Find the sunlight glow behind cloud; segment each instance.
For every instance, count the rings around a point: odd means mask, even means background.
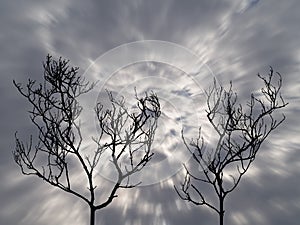
[[[28,224],[88,224],[88,211],[83,203],[74,197],[53,189],[36,178],[22,177],[10,154],[14,147],[13,136],[15,130],[25,130],[26,134],[36,134],[27,118],[26,112],[29,108],[11,85],[11,80],[25,81],[29,78],[40,80],[42,73],[41,61],[48,52],[57,57],[61,56],[70,59],[72,64],[81,66],[81,73],[93,81],[100,80],[99,87],[86,99],[82,99],[86,109],[93,107],[97,98],[104,99],[103,86],[128,97],[129,105],[134,103],[134,85],[140,94],[151,89],[157,92],[162,98],[164,112],[161,130],[157,130],[157,156],[151,165],[160,167],[146,170],[137,179],[143,179],[145,186],[132,190],[121,190],[117,199],[108,207],[97,215],[98,224],[108,225],[123,224],[166,224],[170,225],[193,224],[197,221],[201,224],[216,224],[215,215],[207,209],[196,207],[180,200],[174,192],[173,185],[179,184],[180,162],[185,160],[186,154],[179,137],[183,122],[187,133],[194,134],[198,125],[202,124],[207,140],[211,135],[203,115],[196,115],[197,110],[203,112],[204,107],[201,91],[209,86],[213,74],[221,84],[226,86],[232,79],[234,88],[242,101],[249,99],[250,91],[257,91],[261,86],[255,74],[267,74],[269,64],[282,74],[284,82],[283,95],[289,103],[285,111],[287,119],[262,147],[261,151],[253,165],[245,176],[236,192],[231,195],[226,203],[228,211],[226,223],[240,225],[247,224],[278,225],[285,224],[298,225],[300,208],[299,189],[300,164],[299,147],[300,78],[299,74],[300,56],[299,1],[259,0],[208,0],[187,2],[181,1],[119,1],[57,1],[39,2],[29,1],[14,3],[8,0],[1,2],[1,38],[3,45],[0,64],[2,77],[1,88],[2,115],[1,122],[3,128],[1,132],[1,206],[0,211],[1,223],[21,225]],[[82,123],[88,131],[84,134],[89,137],[96,132],[93,109],[82,115]],[[102,186],[99,190],[101,198],[105,198],[112,183],[98,175],[97,179]],[[81,175],[76,173],[73,178],[75,187],[85,189]],[[146,40],[161,40],[155,45],[141,45],[132,49],[130,43],[142,43]],[[98,57],[108,52],[113,53],[106,60],[99,63]],[[170,46],[176,46],[191,52],[175,52]],[[123,52],[114,51],[119,46],[125,47]],[[197,60],[194,60],[191,53],[197,53]],[[201,85],[200,91],[192,79]],[[92,142],[87,142],[84,147],[89,147]],[[167,49],[164,43],[172,43]]]

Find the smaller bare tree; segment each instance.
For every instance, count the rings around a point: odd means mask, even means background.
[[[147,94],[142,98],[137,98],[136,112],[130,112],[126,106],[124,98],[117,99],[108,91],[111,107],[105,108],[100,102],[96,105],[95,112],[99,127],[99,133],[94,135],[95,147],[93,156],[88,156],[83,150],[81,145],[83,141],[78,119],[82,109],[78,101],[78,97],[90,91],[94,86],[78,75],[78,67],[69,67],[69,61],[61,59],[57,60],[48,55],[44,64],[44,83],[36,85],[36,81],[29,80],[25,87],[14,81],[15,86],[31,105],[32,109],[29,113],[32,122],[39,132],[37,144],[33,145],[32,137],[26,144],[16,136],[16,147],[13,153],[15,161],[19,166],[23,174],[37,176],[47,183],[64,191],[74,195],[86,202],[90,209],[90,224],[95,225],[95,212],[109,205],[117,196],[116,192],[120,188],[133,188],[140,183],[131,183],[130,177],[143,169],[146,164],[151,160],[153,153],[151,149],[160,112],[160,103],[155,93]],[[95,181],[95,174],[98,167],[102,157],[105,152],[109,152],[110,160],[116,171],[117,177],[106,200],[100,202]],[[85,184],[88,189],[88,194],[83,188],[78,190],[73,184],[72,175],[80,170],[85,176]],[[74,166],[74,162],[77,162],[78,166]]]
[[[262,144],[273,130],[274,131],[285,119],[284,115],[279,119],[274,117],[274,112],[285,107],[287,105],[281,95],[280,90],[282,86],[282,76],[278,73],[274,74],[272,67],[268,76],[264,77],[258,74],[259,78],[264,82],[264,88],[262,88],[260,96],[252,94],[246,107],[238,103],[237,93],[233,92],[231,83],[228,92],[222,86],[218,86],[215,80],[213,86],[205,92],[207,97],[207,117],[217,136],[217,141],[214,149],[208,149],[200,130],[198,138],[187,141],[182,131],[182,137],[185,145],[192,156],[192,163],[196,163],[201,171],[196,174],[185,165],[186,173],[184,180],[179,189],[174,187],[181,199],[191,202],[198,206],[203,205],[208,207],[218,213],[219,217],[219,224],[223,225],[225,209],[224,204],[225,199],[238,185],[242,177],[249,168]],[[218,199],[218,207],[213,203],[208,201],[199,185],[201,183],[209,186]]]

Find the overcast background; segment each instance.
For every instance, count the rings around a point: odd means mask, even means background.
[[[25,137],[31,133],[36,134],[26,113],[30,108],[12,85],[12,79],[25,83],[28,78],[41,80],[42,72],[42,63],[47,53],[70,59],[72,64],[80,67],[80,73],[84,73],[97,58],[112,49],[126,43],[145,40],[159,40],[177,44],[190,50],[196,54],[220,83],[225,85],[232,79],[235,89],[242,98],[248,99],[250,91],[256,91],[261,85],[256,73],[267,74],[270,66],[283,75],[283,95],[290,105],[283,111],[287,118],[284,124],[278,128],[263,145],[258,157],[235,191],[230,195],[226,202],[226,224],[240,225],[261,224],[266,225],[299,224],[300,206],[300,140],[299,136],[300,96],[300,2],[296,0],[190,0],[186,1],[164,0],[136,0],[78,1],[64,0],[32,1],[26,0],[22,1],[0,0],[0,76],[1,121],[0,194],[0,225],[81,224],[88,224],[88,209],[84,203],[72,196],[50,187],[37,178],[22,176],[14,161],[11,153],[15,146],[14,134],[17,130]],[[217,215],[204,207],[197,207],[181,201],[173,190],[173,184],[179,184],[175,171],[171,170],[169,178],[131,190],[122,190],[112,204],[97,214],[97,224],[105,225],[130,224],[149,224],[170,225],[193,224],[210,225],[217,224]],[[158,63],[132,65],[116,74],[120,81],[131,83],[131,79],[125,79],[126,75],[131,74],[138,80],[146,74],[162,71],[177,74],[175,81],[182,82],[182,89],[186,87],[180,71]],[[140,91],[156,85],[148,79]],[[170,84],[159,83],[161,89],[169,90]],[[185,108],[180,112],[190,116],[191,108]],[[173,167],[172,160],[163,160],[160,164],[169,163]],[[180,93],[181,86],[177,85],[176,93]],[[116,91],[120,91],[117,86],[109,86]],[[171,121],[165,127],[170,128]],[[173,114],[170,108],[169,116]],[[146,174],[142,179],[148,179]]]

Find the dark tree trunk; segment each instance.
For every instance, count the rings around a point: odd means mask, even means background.
[[[90,225],[95,225],[95,211],[96,211],[94,207],[92,206],[90,206]]]
[[[224,207],[224,197],[220,197],[219,200],[219,225],[224,225],[224,212],[225,214]]]

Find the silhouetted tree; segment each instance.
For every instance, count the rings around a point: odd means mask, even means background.
[[[99,127],[99,133],[93,137],[96,148],[92,151],[94,155],[88,156],[82,149],[83,138],[78,120],[79,115],[83,110],[78,101],[78,97],[90,91],[96,85],[88,82],[78,74],[78,67],[69,67],[69,61],[60,58],[56,60],[48,55],[43,65],[44,71],[44,82],[36,85],[36,81],[30,79],[25,87],[18,83],[13,82],[18,90],[33,107],[29,112],[31,120],[39,132],[37,144],[33,144],[32,136],[26,144],[16,136],[16,147],[13,153],[15,161],[19,166],[23,174],[37,176],[49,184],[74,195],[86,202],[90,209],[90,225],[95,224],[95,212],[111,203],[113,199],[117,197],[116,193],[119,188],[133,188],[140,183],[130,183],[130,176],[140,171],[149,161],[153,155],[151,148],[157,124],[157,120],[160,115],[160,103],[155,93],[147,94],[142,98],[137,98],[136,112],[130,112],[126,106],[124,98],[117,100],[109,91],[110,108],[106,109],[100,102],[95,107],[95,113]],[[110,159],[117,173],[117,178],[106,200],[98,204],[97,199],[96,187],[94,176],[101,157],[106,151],[109,151]],[[88,195],[83,191],[75,190],[70,173],[79,171],[71,168],[75,161],[80,164],[81,171],[86,176]]]
[[[284,115],[279,118],[275,118],[274,112],[286,106],[287,105],[281,95],[280,90],[282,86],[282,76],[278,73],[274,73],[271,67],[268,77],[264,77],[258,74],[259,78],[264,82],[264,88],[262,88],[260,94],[251,94],[250,100],[245,107],[238,103],[237,93],[233,92],[231,83],[228,92],[214,80],[214,85],[205,92],[207,99],[207,116],[208,120],[215,132],[217,140],[213,149],[209,148],[202,135],[200,128],[198,138],[187,141],[182,131],[182,137],[185,145],[192,156],[191,162],[198,166],[200,171],[196,173],[185,164],[186,174],[184,180],[179,189],[174,187],[181,199],[191,202],[196,205],[203,205],[208,207],[218,213],[219,217],[220,225],[223,225],[224,215],[224,203],[225,199],[238,185],[242,177],[246,172],[253,161],[262,144],[272,131],[276,129],[285,119]],[[217,196],[218,202],[217,206],[212,202],[208,201],[200,187],[200,183],[208,185]]]

